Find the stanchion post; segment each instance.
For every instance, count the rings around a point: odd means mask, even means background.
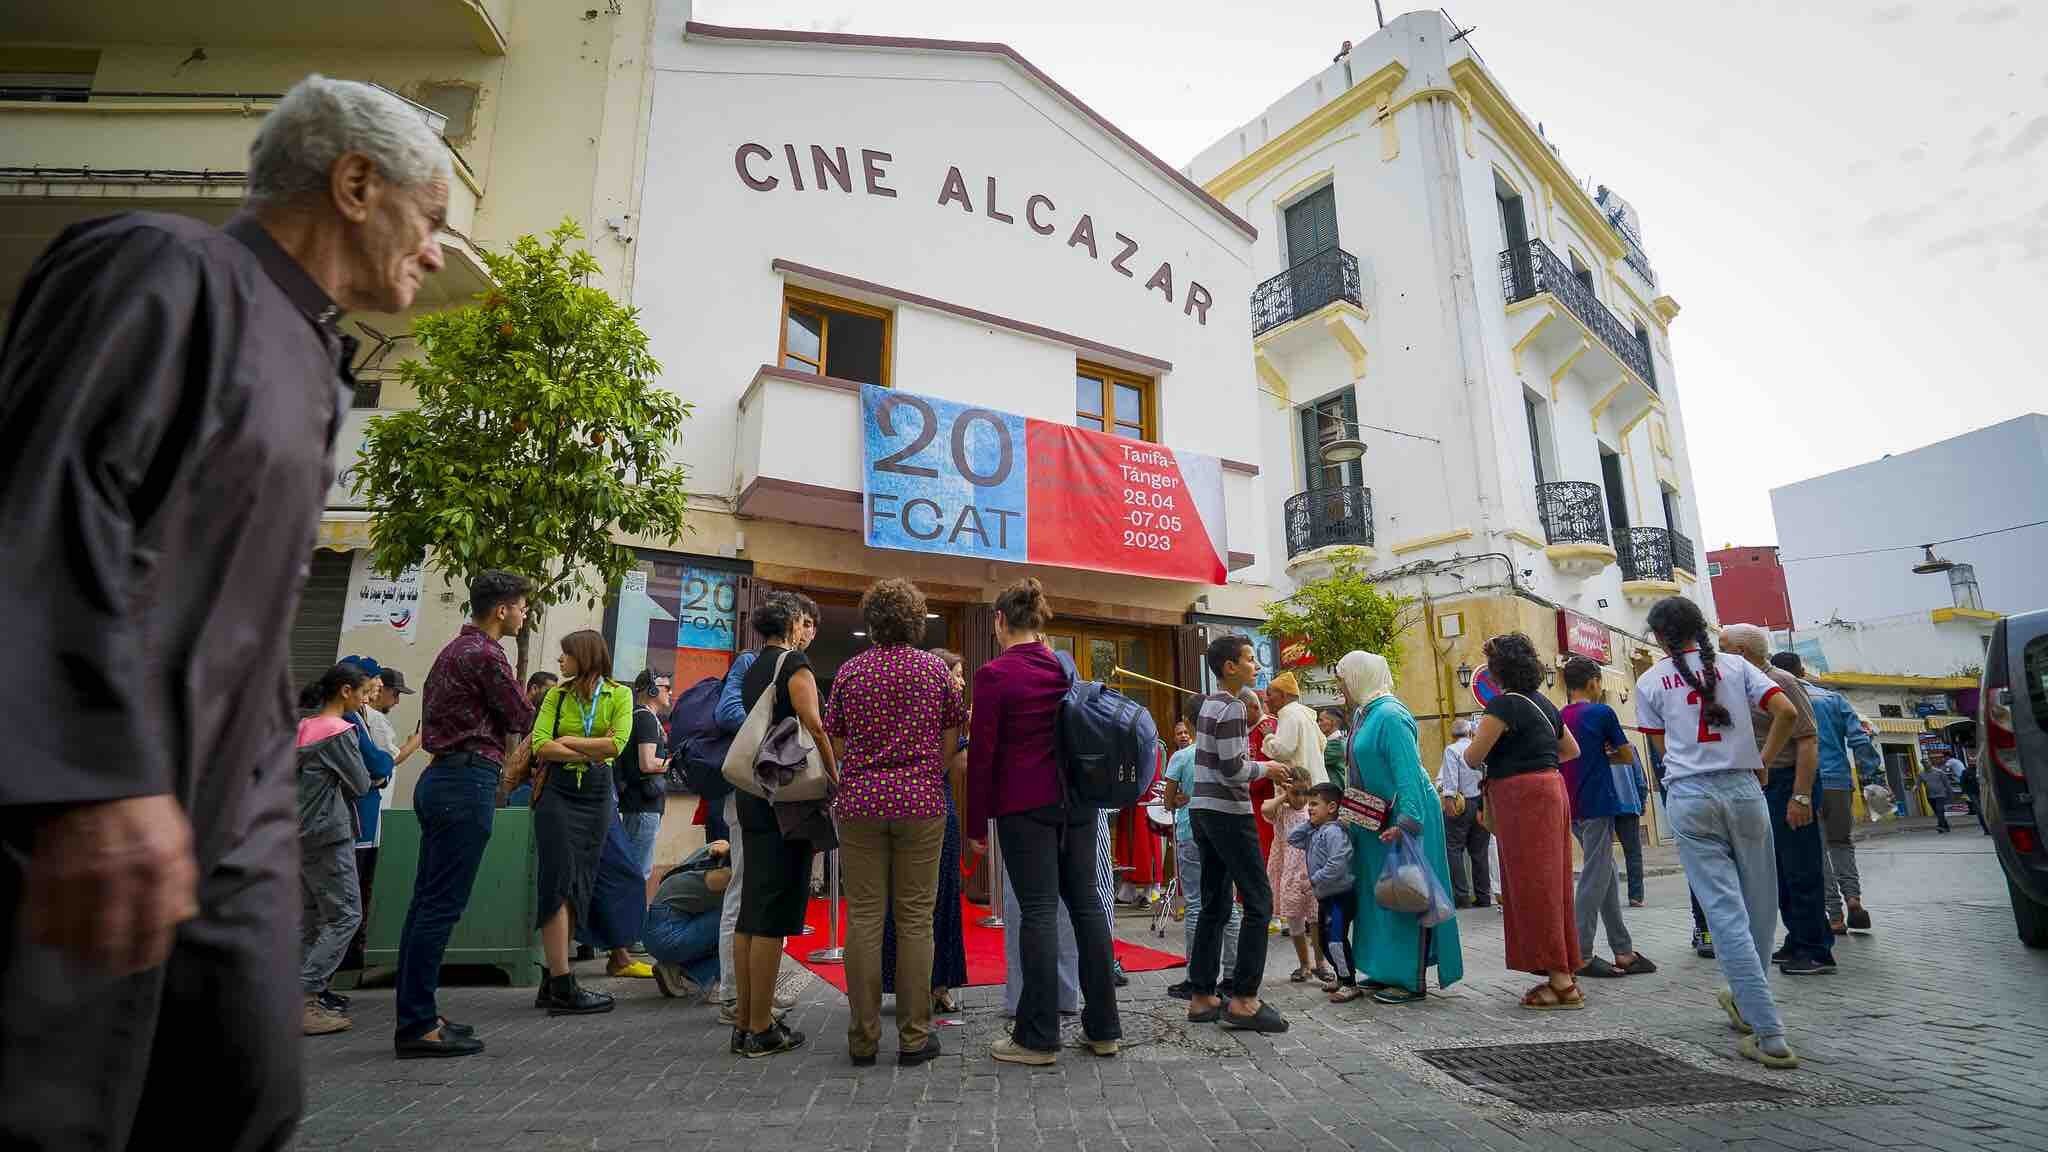
[[[840,854],[836,848],[827,855],[828,891],[828,946],[809,953],[808,960],[814,963],[844,963],[840,918]]]
[[[988,851],[983,865],[990,869],[989,884],[990,903],[988,915],[978,921],[979,927],[1001,929],[1005,924],[1002,914],[1004,899],[1005,878],[995,820],[990,819],[987,826],[987,837]]]

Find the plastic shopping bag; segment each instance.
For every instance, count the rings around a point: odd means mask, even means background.
[[[1894,818],[1896,814],[1894,796],[1888,787],[1877,782],[1863,786],[1862,793],[1866,809],[1867,818],[1874,823]]]
[[[1434,871],[1428,867],[1415,836],[1404,829],[1393,843],[1388,846],[1374,891],[1375,903],[1392,911],[1417,915],[1424,927],[1430,927],[1449,919],[1455,914],[1455,906]]]

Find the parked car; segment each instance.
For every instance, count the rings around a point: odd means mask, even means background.
[[[1977,743],[1982,811],[2007,882],[2019,937],[2030,948],[2048,948],[2048,847],[2041,838],[2048,825],[2048,609],[2007,616],[1995,625],[1981,682]]]

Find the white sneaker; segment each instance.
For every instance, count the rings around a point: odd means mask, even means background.
[[[991,1057],[998,1061],[1030,1066],[1049,1066],[1057,1063],[1057,1053],[1037,1050],[1024,1047],[1016,1043],[1012,1037],[1006,1036],[991,1046]]]

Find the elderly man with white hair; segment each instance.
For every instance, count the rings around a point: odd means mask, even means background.
[[[1809,698],[1795,677],[1770,663],[1768,634],[1754,625],[1734,624],[1722,628],[1723,651],[1740,656],[1765,674],[1793,704],[1797,715],[1791,738],[1777,757],[1767,763],[1764,791],[1772,822],[1780,918],[1786,931],[1785,943],[1770,956],[1785,975],[1822,975],[1837,971],[1832,949],[1833,938],[1825,917],[1824,846],[1817,818],[1819,801],[1817,727]],[[1753,725],[1760,731],[1767,728],[1760,710],[1753,709]]]
[[[9,547],[0,590],[14,628],[10,652],[35,674],[36,716],[12,732],[14,768],[0,780],[0,1146],[118,1148],[175,1139],[196,1148],[235,1150],[285,1147],[300,1114],[299,858],[287,643],[332,469],[330,454],[349,396],[349,342],[335,325],[342,310],[403,311],[441,259],[436,240],[447,200],[446,149],[415,108],[379,89],[312,76],[294,87],[259,126],[251,150],[246,208],[221,229],[178,215],[133,212],[69,227],[35,263],[21,289],[0,354],[0,532]]]
[[[1445,816],[1446,840],[1454,898],[1459,907],[1486,907],[1492,903],[1489,849],[1493,835],[1480,818],[1483,807],[1481,787],[1483,773],[1467,764],[1465,755],[1476,729],[1470,720],[1459,716],[1451,726],[1452,743],[1445,747],[1436,782]]]

